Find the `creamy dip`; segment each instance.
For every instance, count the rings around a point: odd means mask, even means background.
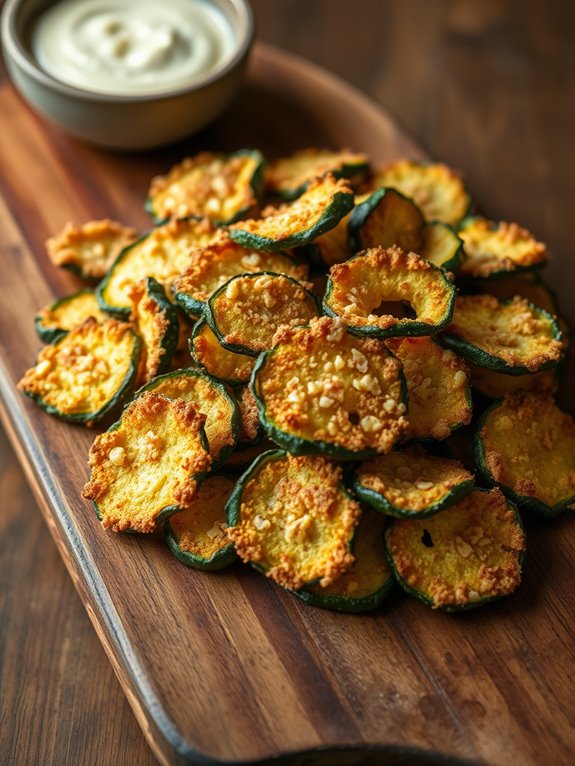
[[[218,7],[205,0],[62,0],[40,14],[32,33],[32,50],[39,64],[50,75],[70,85],[100,93],[128,95],[145,95],[185,86],[210,73],[230,59],[235,49],[235,34],[229,21]]]

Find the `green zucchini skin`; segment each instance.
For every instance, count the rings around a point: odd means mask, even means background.
[[[219,550],[209,558],[202,557],[181,549],[177,541],[169,520],[166,520],[163,525],[163,530],[166,541],[171,551],[178,560],[185,565],[192,568],[203,571],[218,571],[232,564],[237,558],[234,545],[231,542],[227,545]]]
[[[106,275],[101,281],[96,288],[96,298],[101,309],[114,317],[121,319],[128,320],[131,312],[131,307],[118,307],[107,303],[105,293],[107,287],[116,269],[132,249],[138,246],[148,238],[151,232],[147,231],[134,242],[122,249]]]
[[[251,478],[253,474],[257,472],[262,465],[270,460],[277,460],[286,457],[286,451],[279,449],[267,451],[258,456],[239,478],[226,504],[226,518],[228,527],[235,527],[240,520],[241,510],[241,500],[245,486]]]
[[[214,376],[197,357],[194,346],[194,340],[201,331],[206,322],[205,318],[201,317],[195,324],[193,328],[191,337],[189,338],[188,345],[191,357],[196,366],[206,374],[215,379],[234,388],[240,386],[244,385],[248,382],[244,379],[224,378]]]
[[[34,324],[36,332],[40,340],[46,344],[51,344],[56,342],[66,335],[69,331],[62,328],[48,328],[43,325],[41,315],[37,314],[34,319]],[[84,288],[69,295],[62,297],[51,304],[49,308],[52,310],[57,308],[65,303],[74,299],[78,296],[93,292],[92,288]]]
[[[359,176],[367,174],[370,168],[369,162],[347,162],[342,164],[340,168],[334,169],[327,171],[336,178],[342,178],[351,180]],[[312,180],[310,179],[296,187],[289,189],[285,189],[273,192],[273,196],[285,202],[290,202],[295,200],[305,192]]]
[[[167,322],[167,326],[166,331],[161,341],[161,347],[164,352],[158,370],[157,375],[165,373],[170,368],[170,364],[177,347],[179,338],[179,322],[176,309],[167,297],[164,288],[157,280],[152,277],[146,277],[145,282],[147,295],[156,303],[163,314]]]
[[[369,595],[362,598],[354,598],[350,596],[344,596],[328,595],[322,596],[305,589],[298,591],[289,591],[295,596],[311,606],[341,613],[355,614],[359,614],[377,609],[386,598],[393,587],[395,580],[394,574],[390,573],[390,575],[381,587]]]
[[[443,228],[453,239],[453,243],[452,254],[447,260],[440,264],[435,264],[448,271],[457,271],[461,266],[465,260],[466,256],[463,242],[458,235],[456,230],[450,225],[441,221],[433,220],[425,223],[422,233],[427,229],[433,226]],[[425,252],[422,257],[428,258]]]
[[[375,246],[372,244],[365,244],[362,239],[361,230],[368,218],[385,198],[390,196],[399,198],[402,202],[408,203],[413,206],[414,211],[416,215],[418,214],[421,220],[421,228],[424,224],[424,218],[419,209],[413,200],[403,194],[399,190],[389,187],[381,187],[372,193],[368,199],[361,203],[355,206],[348,223],[348,234],[349,246],[354,254],[368,247]],[[389,247],[396,244],[396,242],[391,242],[387,243],[378,243],[385,247]]]

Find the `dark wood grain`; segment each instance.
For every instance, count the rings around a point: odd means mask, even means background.
[[[124,687],[134,686],[121,663],[134,658],[173,685],[179,682],[182,655],[202,662],[209,672],[192,687],[197,695],[223,683],[235,705],[217,697],[190,721],[188,693],[151,689],[159,705],[180,705],[175,722],[180,731],[200,730],[199,746],[211,754],[232,753],[240,759],[273,753],[287,718],[297,729],[284,748],[368,741],[410,745],[494,763],[570,763],[575,737],[570,711],[574,688],[573,637],[571,629],[574,532],[571,518],[530,525],[525,583],[514,598],[475,615],[455,618],[433,613],[396,594],[380,615],[358,619],[306,609],[246,570],[190,579],[175,562],[167,562],[160,541],[128,541],[121,546],[103,536],[92,518],[80,516],[71,530],[99,540],[84,568],[118,565],[146,577],[162,574],[162,592],[148,594],[151,611],[142,615],[132,603],[117,604],[115,618],[128,625],[133,656],[114,661]],[[494,217],[518,219],[551,243],[555,256],[550,275],[572,315],[573,272],[570,266],[569,206],[574,197],[575,166],[569,143],[574,132],[575,81],[569,60],[574,14],[562,4],[466,2],[312,2],[298,18],[298,3],[281,1],[253,3],[260,20],[260,35],[318,60],[357,83],[394,112],[432,154],[463,168],[478,201]],[[17,262],[30,291],[29,309],[15,296],[5,306],[16,313],[34,309],[50,295],[68,290],[74,282],[55,274],[43,260],[42,240],[71,216],[79,220],[107,213],[140,225],[145,221],[140,206],[150,173],[166,168],[187,146],[141,158],[105,154],[70,141],[27,112],[9,88],[2,89],[1,183],[9,209],[2,211],[2,264]],[[189,148],[254,136],[253,142],[271,150],[305,141],[315,143],[353,125],[353,111],[306,124],[289,105],[302,99],[273,69],[268,75],[278,92],[263,103],[256,88],[249,94],[252,120],[242,122],[231,140],[226,126],[202,135]],[[42,417],[27,406],[23,423],[49,440],[40,457],[58,465],[56,492],[73,494],[86,470],[80,453],[67,466],[56,459],[60,451],[89,443],[89,436]],[[63,716],[56,737],[36,715],[27,731],[12,727],[12,763],[28,763],[22,743],[31,736],[42,741],[37,753],[57,752],[52,763],[90,763],[79,758]],[[30,327],[10,330],[8,366],[20,370],[30,362],[30,344],[37,345]],[[129,745],[109,719],[103,719],[107,734],[119,733],[110,763],[145,763],[138,742]],[[188,641],[171,645],[158,632],[157,623],[177,619],[183,613],[193,616]],[[392,131],[384,131],[378,151],[407,151]],[[39,642],[30,654],[46,678],[62,653],[41,664]],[[86,696],[103,694],[109,680],[98,678],[87,683]],[[71,700],[70,692],[60,686],[52,705],[56,714]],[[29,557],[37,547],[23,535],[11,534],[5,540],[22,543]],[[111,589],[119,596],[132,580],[119,576]],[[254,668],[270,679],[270,689],[259,690]],[[230,734],[228,723],[240,715],[243,731]],[[131,699],[142,724],[147,725],[140,698]],[[84,595],[90,608],[106,605],[105,594],[98,592],[99,605]],[[108,649],[116,638],[103,628],[100,635]],[[104,737],[93,751],[107,762]],[[165,593],[180,594],[175,604],[160,597]],[[34,277],[37,260],[47,285]],[[8,706],[2,722],[17,720]],[[280,123],[272,136],[267,127],[271,119]],[[53,624],[59,608],[47,612]],[[153,636],[153,657],[145,639]],[[159,731],[147,731],[158,744]]]

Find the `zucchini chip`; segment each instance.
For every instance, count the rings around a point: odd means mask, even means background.
[[[575,424],[571,416],[559,409],[549,393],[535,391],[517,391],[506,396],[486,410],[478,424],[475,443],[477,463],[487,478],[499,485],[503,492],[516,502],[543,516],[552,516],[567,509],[575,509]]]
[[[245,274],[234,277],[212,294],[208,301],[205,316],[206,321],[223,347],[229,351],[255,356],[271,347],[276,330],[283,325],[287,326],[302,325],[320,313],[316,298],[297,281],[287,276],[268,272],[257,272],[253,274]]]
[[[239,410],[236,402],[223,384],[198,370],[182,369],[157,377],[137,392],[136,397],[150,391],[171,399],[181,399],[187,402],[192,402],[205,417],[205,432],[214,469],[224,462],[235,447],[239,436],[240,420]]]
[[[525,546],[525,535],[517,509],[497,488],[490,491],[477,489],[455,505],[427,519],[394,519],[387,528],[385,535],[386,548],[390,562],[400,584],[406,591],[431,607],[453,611],[472,608],[512,593],[520,583]]]
[[[121,404],[134,385],[140,361],[141,342],[128,323],[110,319],[100,323],[93,317],[89,318],[55,343],[46,347],[40,352],[36,366],[27,371],[17,386],[48,413],[64,420],[90,425]]]
[[[41,341],[45,343],[53,343],[79,325],[89,317],[94,317],[98,322],[110,318],[100,308],[93,290],[89,289],[84,289],[64,297],[41,309],[35,317],[35,329]]]
[[[530,232],[514,223],[501,222],[497,223],[481,217],[468,217],[461,222],[457,232],[463,241],[467,258],[461,269],[461,275],[465,277],[482,278],[497,277],[508,273],[524,271],[543,265],[547,259],[547,252],[544,244],[536,240]]]
[[[396,245],[405,251],[420,252],[421,232],[424,222],[422,214],[413,201],[394,189],[384,187],[377,190],[353,209],[348,226],[349,243],[353,252],[379,246],[386,248]]]
[[[386,558],[383,540],[384,517],[368,510],[364,510],[359,522],[353,545],[353,553],[355,560],[351,568],[330,585],[325,587],[315,584],[294,593],[309,605],[339,612],[360,613],[376,609],[388,594],[394,582],[394,577]]]
[[[453,228],[447,224],[439,221],[430,221],[424,225],[421,231],[421,245],[418,252],[427,261],[448,271],[457,271],[463,263],[466,256],[462,240]]]
[[[148,391],[131,403],[124,411],[120,420],[107,431],[97,436],[90,451],[91,478],[84,488],[83,497],[93,501],[96,512],[104,527],[116,531],[152,532],[171,514],[189,507],[196,497],[199,479],[209,470],[211,461],[206,449],[203,428],[204,417],[191,402],[171,400]]]
[[[352,483],[352,487],[359,499],[381,513],[397,517],[408,517],[422,518],[430,516],[455,504],[469,494],[474,488],[473,475],[458,461],[428,454],[418,445],[401,450],[394,450],[386,455],[382,455],[364,462],[356,469]]]
[[[528,390],[546,391],[552,393],[558,389],[557,368],[550,369],[531,374],[514,376],[494,371],[468,362],[471,384],[474,389],[487,398],[494,399],[502,398],[507,394],[521,389]]]
[[[431,338],[401,338],[388,340],[387,346],[402,363],[407,385],[409,406],[408,411],[409,426],[406,439],[429,439],[442,440],[450,436],[452,431],[470,422],[472,415],[472,404],[468,368],[464,361],[451,351],[442,348]]]
[[[562,347],[560,331],[555,320],[551,315],[522,298],[516,297],[510,301],[500,302],[492,295],[482,294],[471,296],[461,296],[456,299],[453,322],[441,336],[440,341],[477,365],[508,374],[521,375],[534,372],[557,365],[561,357]]]
[[[305,245],[334,227],[353,208],[354,198],[352,190],[343,179],[337,180],[329,173],[326,177],[312,181],[304,193],[291,204],[278,207],[269,206],[263,210],[261,218],[242,221],[231,226],[229,230],[231,237],[242,246],[258,250],[273,251]]]
[[[332,266],[323,305],[325,313],[342,319],[353,334],[386,338],[396,336],[433,335],[451,322],[455,298],[455,287],[443,271],[414,253],[406,253],[398,247],[385,248],[377,247],[359,253],[347,262]],[[403,304],[407,304],[415,314],[415,319],[408,316]]]
[[[69,222],[58,235],[47,240],[46,247],[49,257],[54,264],[70,270],[85,279],[96,280],[103,278],[122,250],[136,240],[137,235],[136,231],[117,222],[106,219],[105,220],[91,221],[79,227]]]
[[[405,433],[408,425],[405,416],[405,385],[400,362],[389,353],[383,342],[376,339],[363,339],[350,335],[342,323],[326,317],[311,320],[308,327],[280,328],[276,335],[274,348],[259,357],[252,378],[252,388],[257,402],[262,423],[269,437],[284,448],[295,454],[323,454],[342,459],[356,459],[380,452],[385,454]]]
[[[266,271],[289,276],[300,281],[307,277],[307,266],[296,262],[290,255],[282,252],[274,253],[254,252],[240,246],[224,235],[216,244],[195,250],[186,269],[179,278],[175,280],[172,290],[176,302],[190,316],[199,316],[203,313],[207,299],[231,278],[242,274]]]
[[[367,155],[346,150],[336,151],[324,149],[307,148],[295,152],[291,155],[272,162],[266,167],[265,178],[266,189],[270,193],[279,196],[286,201],[290,201],[300,196],[315,178],[322,177],[330,173],[336,178],[346,178],[353,184],[363,179],[369,169],[369,161]]]
[[[151,183],[145,208],[157,223],[170,218],[183,218],[191,215],[207,218],[218,224],[230,223],[239,219],[256,205],[263,185],[264,158],[258,150],[240,150],[227,155],[203,152],[174,166],[167,175],[155,177]]]
[[[245,445],[253,444],[259,440],[262,435],[262,431],[257,404],[250,386],[246,385],[241,388],[235,395],[240,413],[239,443]]]
[[[185,565],[197,569],[211,571],[222,569],[232,563],[236,558],[235,550],[227,535],[226,504],[235,485],[234,481],[224,476],[213,475],[206,478],[201,484],[195,498],[185,510],[170,517],[164,524],[164,531],[167,542],[173,554]]]
[[[102,309],[115,315],[128,317],[131,309],[129,291],[132,285],[136,284],[146,277],[153,277],[167,289],[176,277],[186,269],[190,261],[190,252],[195,248],[206,245],[222,236],[221,231],[217,229],[206,219],[187,219],[171,221],[146,233],[136,242],[122,251],[107,275],[97,288],[97,298]]]
[[[239,480],[227,504],[228,535],[235,544],[237,553],[242,560],[253,565],[283,587],[294,591],[317,581],[324,587],[336,581],[353,563],[350,546],[361,511],[358,503],[351,499],[341,482],[342,468],[323,457],[298,457],[275,450],[262,454]]]
[[[369,188],[373,190],[383,187],[392,187],[413,200],[428,221],[436,220],[455,225],[467,214],[471,204],[471,198],[460,176],[452,169],[444,164],[419,162],[403,159],[392,163],[377,171],[369,183]]]
[[[239,354],[229,351],[221,346],[218,340],[204,319],[200,319],[195,325],[190,342],[190,352],[195,363],[212,376],[231,385],[236,385],[249,382],[255,363],[255,358],[243,354]]]

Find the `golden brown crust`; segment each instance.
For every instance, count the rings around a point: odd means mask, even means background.
[[[513,271],[519,267],[527,268],[545,263],[547,256],[546,246],[540,242],[526,229],[515,223],[501,222],[498,225],[488,219],[477,217],[457,232],[464,243],[466,258],[460,270],[461,276],[481,278],[502,271]]]
[[[80,269],[85,276],[99,279],[104,276],[123,248],[135,241],[138,233],[132,228],[108,219],[87,222],[79,227],[69,221],[59,234],[48,239],[45,244],[49,257],[56,266],[66,266],[71,265]]]
[[[194,355],[197,362],[204,367],[207,372],[217,378],[235,383],[248,382],[250,378],[256,359],[250,356],[235,353],[223,348],[205,321],[201,327],[200,331],[195,333],[193,340]]]
[[[243,442],[252,442],[257,438],[260,428],[259,414],[256,401],[250,386],[247,385],[242,388],[240,395],[236,397],[240,410],[240,429],[239,440]]]
[[[160,370],[166,350],[163,345],[163,340],[171,327],[167,315],[158,302],[149,295],[146,288],[146,280],[143,280],[129,288],[128,294],[132,304],[132,310],[130,319],[143,342],[143,352],[137,380],[137,386],[141,386],[150,381],[157,375]]]
[[[46,306],[39,310],[37,318],[45,329],[59,329],[68,331],[76,327],[89,317],[93,317],[100,322],[110,318],[108,314],[100,310],[94,291],[86,290],[72,296],[68,299],[63,299],[53,304]]]
[[[286,190],[296,190],[317,177],[322,177],[329,173],[337,174],[341,172],[345,165],[365,165],[369,162],[367,155],[360,153],[354,153],[347,149],[335,151],[329,149],[303,148],[286,157],[282,157],[268,164],[266,168],[265,179],[267,189],[272,192],[280,192]]]

